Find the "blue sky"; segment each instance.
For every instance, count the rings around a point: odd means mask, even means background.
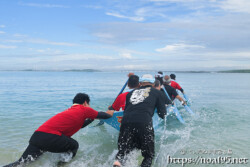
[[[171,71],[186,70],[221,70],[250,68],[250,0],[244,0],[130,0],[83,0],[25,0],[21,1],[15,0],[0,0],[0,70],[17,70],[26,69],[49,70],[86,69],[88,68],[106,70],[167,70]]]

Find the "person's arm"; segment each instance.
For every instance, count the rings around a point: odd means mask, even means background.
[[[157,110],[157,114],[158,114],[160,118],[164,119],[166,114],[167,114],[165,103],[165,100],[162,95],[160,91],[159,94],[159,95],[157,99],[156,106]]]
[[[106,112],[98,112],[97,117],[96,115],[96,119],[107,119],[112,117],[114,112],[114,110],[109,110]],[[94,119],[88,118],[86,119],[85,120],[81,128],[84,128],[85,127],[94,121]]]
[[[98,114],[96,118],[99,119],[107,119],[112,117],[114,112],[114,110],[109,110],[105,112],[98,112]]]
[[[110,106],[109,104],[108,109],[109,110],[115,110],[116,111],[111,104]]]
[[[176,87],[176,88],[182,92],[184,95],[184,91],[182,87],[176,82],[175,81]]]
[[[184,94],[184,90],[182,88],[178,89],[183,93],[181,94]]]
[[[108,110],[105,112],[99,112],[89,107],[85,107],[86,111],[87,110],[85,114],[86,118],[93,119],[91,120],[98,119],[107,119],[113,116],[114,110]]]
[[[85,120],[83,126],[80,128],[84,128],[85,127],[94,121],[94,120],[88,118],[86,119]]]
[[[177,95],[176,98],[183,104],[181,105],[186,105],[186,103],[184,99],[182,98],[180,97],[182,96]]]

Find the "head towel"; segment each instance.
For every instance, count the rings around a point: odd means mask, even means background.
[[[142,75],[142,77],[140,78],[140,82],[145,82],[154,83],[155,82],[155,78],[150,74],[146,74]]]

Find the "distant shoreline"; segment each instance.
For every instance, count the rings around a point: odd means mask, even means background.
[[[250,69],[244,69],[242,70],[231,70],[221,71],[217,71],[220,73],[250,73]]]
[[[79,69],[65,70],[37,70],[29,69],[25,69],[23,70],[0,70],[1,71],[10,71],[8,72],[14,71],[12,72],[16,71],[20,71],[35,72],[102,72],[101,70],[89,69],[84,69],[80,70],[82,69],[77,70]]]
[[[93,69],[79,69],[61,70],[37,70],[29,69],[26,69],[22,70],[0,70],[1,71],[7,71],[12,72],[19,71],[36,72],[158,72],[155,70],[116,70],[118,71],[105,70],[105,71]],[[231,70],[213,71],[168,71],[162,70],[163,72],[172,73],[250,73],[250,69],[243,69],[241,70]]]

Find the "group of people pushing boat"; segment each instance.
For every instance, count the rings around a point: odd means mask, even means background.
[[[107,112],[98,112],[90,107],[90,99],[88,95],[84,93],[79,93],[74,97],[72,106],[64,111],[52,117],[43,124],[34,132],[29,141],[29,144],[19,160],[3,167],[12,167],[21,165],[23,166],[35,160],[45,152],[61,153],[65,153],[73,158],[76,154],[79,146],[78,142],[71,137],[75,133],[89,124],[95,119],[107,119],[113,116],[114,111],[125,110],[121,124],[118,140],[118,150],[113,167],[119,167],[125,164],[127,155],[134,149],[140,149],[143,157],[141,167],[150,167],[155,154],[154,131],[152,119],[156,108],[160,118],[164,119],[167,113],[166,106],[171,105],[176,97],[183,105],[187,105],[185,101],[176,91],[176,89],[180,90],[184,95],[184,91],[181,87],[175,80],[175,76],[174,74],[162,76],[164,75],[161,71],[154,77],[149,74],[145,74],[140,77],[131,73],[127,76],[129,76],[127,84],[130,90],[128,92],[122,93],[117,97],[113,104],[109,106]],[[60,159],[61,163],[62,163],[66,160]]]

